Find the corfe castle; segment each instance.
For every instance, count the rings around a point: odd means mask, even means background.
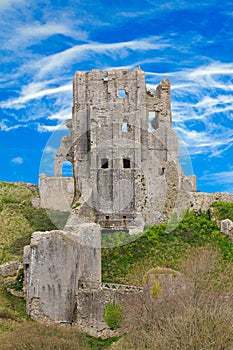
[[[108,328],[103,319],[104,306],[111,300],[129,303],[143,290],[137,287],[104,284],[101,280],[101,235],[118,230],[128,232],[132,235],[143,231],[145,225],[157,224],[168,220],[172,214],[181,215],[185,208],[207,209],[210,203],[228,194],[204,194],[196,191],[195,176],[185,176],[178,161],[178,138],[172,127],[172,116],[170,102],[170,82],[165,78],[157,87],[156,91],[147,89],[145,83],[145,74],[139,67],[133,71],[123,69],[107,71],[95,70],[88,72],[76,72],[73,82],[73,96],[72,119],[68,119],[66,124],[70,131],[70,135],[63,138],[55,156],[53,178],[42,174],[40,178],[41,207],[63,212],[70,211],[69,217],[63,230],[44,232],[35,232],[32,237],[30,246],[25,247],[24,262],[26,278],[25,287],[27,303],[27,311],[34,319],[48,322],[69,323],[84,331],[94,335],[112,335],[113,331]],[[73,177],[62,177],[62,166],[65,161],[72,162]]]

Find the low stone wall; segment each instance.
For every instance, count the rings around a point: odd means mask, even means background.
[[[78,328],[82,332],[87,333],[93,336],[105,338],[121,335],[129,330],[132,324],[132,320],[136,315],[138,311],[137,309],[142,306],[143,289],[139,287],[124,286],[115,284],[110,287],[107,287],[108,284],[100,284],[99,288],[93,289],[91,288],[78,290],[77,295],[77,313],[74,321],[73,326]],[[118,303],[123,306],[125,313],[125,319],[121,327],[115,330],[111,330],[104,321],[104,312],[105,306],[110,302]]]
[[[209,210],[213,202],[219,201],[232,202],[233,202],[233,194],[222,192],[211,193],[197,192],[192,192],[194,193],[189,193],[191,194],[190,201],[190,208],[188,209],[192,209],[198,211],[205,211]]]

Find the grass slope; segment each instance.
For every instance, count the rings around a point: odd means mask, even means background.
[[[38,191],[32,190],[24,186],[10,183],[0,182],[0,264],[13,259],[22,260],[23,247],[28,244],[29,244],[31,235],[34,231],[42,231],[56,229],[56,227],[53,222],[49,218],[45,209],[37,209],[32,207],[31,202],[31,198],[39,196]]]
[[[150,228],[135,241],[127,245],[118,246],[113,248],[107,248],[102,250],[102,268],[103,280],[107,282],[112,282],[138,284],[142,284],[144,274],[152,267],[162,266],[178,270],[182,270],[185,261],[191,253],[191,251],[197,247],[204,247],[218,251],[219,259],[219,264],[218,268],[227,270],[233,264],[233,245],[225,235],[221,234],[216,222],[211,220],[210,215],[204,213],[196,214],[192,211],[187,213],[183,219],[172,232],[167,232],[164,224]],[[119,233],[115,238],[116,242],[120,245]],[[126,234],[122,234],[121,240],[124,241]]]

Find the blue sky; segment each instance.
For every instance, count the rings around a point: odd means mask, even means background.
[[[0,181],[24,181],[37,183],[42,155],[53,155],[54,148],[51,142],[47,143],[54,131],[65,132],[64,120],[71,117],[72,89],[72,78],[76,70],[106,69],[127,67],[134,70],[139,64],[146,73],[147,86],[156,86],[165,76],[170,79],[172,86],[172,99],[173,125],[181,139],[185,143],[192,162],[193,171],[197,176],[197,188],[202,191],[227,191],[233,193],[233,80],[233,64],[232,59],[233,37],[233,2],[228,0],[166,1],[110,1],[30,0],[0,0],[0,22],[1,26],[0,45],[0,59],[1,63],[0,80]]]

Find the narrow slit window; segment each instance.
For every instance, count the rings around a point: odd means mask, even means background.
[[[130,159],[124,158],[123,161],[123,168],[130,168]]]
[[[161,167],[163,168],[159,168],[159,175],[164,175],[165,171],[165,167]]]
[[[123,89],[118,89],[117,97],[118,96],[120,98],[125,98],[126,96],[126,91]]]
[[[109,165],[108,159],[104,158],[101,160],[101,167],[102,169],[106,169],[110,166]]]

